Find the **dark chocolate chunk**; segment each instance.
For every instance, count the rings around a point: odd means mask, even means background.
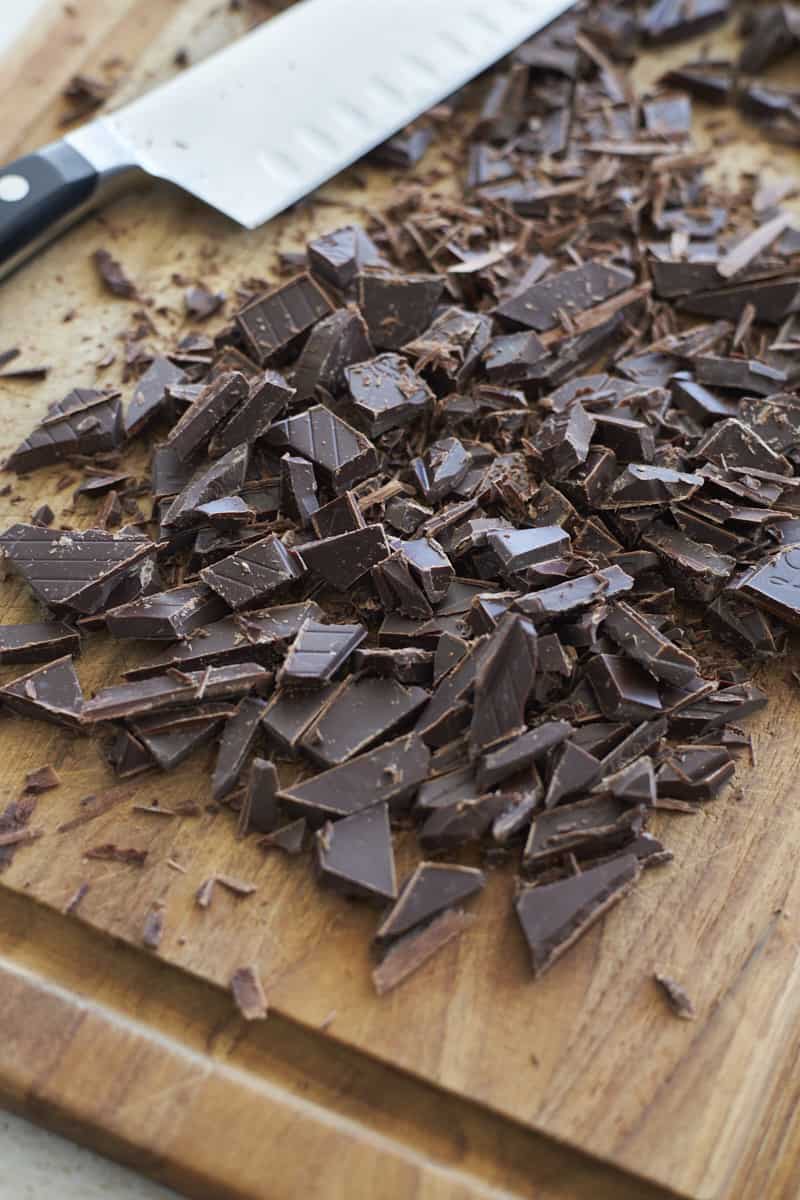
[[[585,607],[599,599],[608,599],[631,590],[635,581],[618,566],[611,566],[587,575],[578,576],[562,584],[528,593],[513,602],[513,607],[528,616],[544,618],[562,616]]]
[[[506,744],[484,755],[477,766],[477,785],[484,790],[493,788],[507,778],[523,770],[533,762],[542,759],[548,751],[559,745],[572,735],[574,728],[565,720],[550,720],[535,728],[522,733]]]
[[[0,626],[0,663],[7,664],[47,662],[68,655],[76,655],[80,653],[80,637],[72,628],[59,622],[34,622]]]
[[[698,672],[698,662],[663,634],[649,618],[624,602],[620,601],[610,607],[603,623],[603,628],[628,656],[638,661],[659,679],[680,686],[692,679]]]
[[[310,269],[325,282],[343,292],[348,290],[363,267],[385,265],[379,250],[372,240],[363,229],[357,226],[346,226],[321,236],[308,243],[307,250]]]
[[[357,279],[358,303],[367,326],[372,344],[379,350],[396,350],[422,333],[430,324],[443,289],[443,279],[435,275],[396,275],[387,271],[371,270],[360,273]]]
[[[391,649],[370,647],[355,650],[353,654],[353,670],[380,676],[388,676],[406,684],[430,685],[433,677],[433,652],[413,648]]]
[[[185,382],[187,378],[185,371],[175,365],[165,357],[157,356],[138,381],[131,400],[124,413],[124,429],[126,436],[130,437],[139,433],[152,418],[163,413],[168,407],[168,388]]]
[[[492,381],[507,384],[521,383],[531,378],[532,370],[547,354],[547,350],[534,332],[530,330],[493,338],[483,355],[483,360],[487,377]]]
[[[392,742],[380,746],[287,789],[281,789],[280,798],[287,811],[296,816],[305,816],[313,827],[318,827],[328,819],[335,820],[386,800],[392,810],[404,808],[427,775],[430,753],[421,739],[413,734],[406,734]]]
[[[252,607],[272,599],[278,591],[302,575],[302,566],[297,556],[288,551],[276,534],[270,534],[203,569],[200,574],[204,582],[235,610]]]
[[[559,324],[561,310],[569,318],[610,298],[634,284],[634,276],[630,271],[591,260],[580,267],[570,268],[533,285],[521,293],[501,302],[495,310],[496,315],[508,323],[542,332],[553,328]]]
[[[472,754],[484,753],[486,748],[521,732],[525,725],[524,716],[527,703],[534,687],[538,659],[536,631],[532,623],[520,614],[506,613],[501,619],[495,632],[491,635],[475,679],[475,695],[469,739]]]
[[[204,284],[200,283],[187,288],[184,293],[184,303],[187,314],[195,320],[205,320],[215,313],[219,311],[226,299],[225,293],[215,293],[211,291]]]
[[[544,802],[546,808],[553,808],[563,800],[580,792],[587,792],[596,780],[601,768],[601,763],[596,757],[571,741],[565,741],[556,751],[553,761],[552,771]]]
[[[279,782],[277,772],[272,762],[257,757],[251,762],[246,790],[240,811],[238,830],[240,837],[252,832],[268,834],[278,829],[281,820],[277,793],[279,789]]]
[[[313,542],[304,543],[299,549],[304,564],[337,590],[346,591],[375,565],[387,557],[390,552],[382,525],[368,525],[362,529]]]
[[[437,807],[429,813],[418,832],[418,841],[425,852],[450,851],[479,840],[488,833],[495,820],[505,811],[507,800],[503,794],[496,793],[484,796],[462,799],[455,803]]]
[[[365,522],[354,493],[347,491],[316,510],[311,516],[311,524],[317,538],[321,540],[330,537],[364,528]]]
[[[332,395],[339,390],[352,365],[372,358],[373,350],[363,318],[355,307],[350,306],[336,310],[313,327],[296,364],[293,379],[297,401],[309,400],[320,387]],[[378,431],[367,429],[372,434]]]
[[[293,758],[299,751],[299,744],[302,736],[331,697],[335,695],[341,685],[337,683],[311,689],[279,689],[269,702],[263,714],[262,723],[266,736],[283,754]]]
[[[591,685],[604,716],[611,720],[638,721],[656,715],[662,708],[657,686],[652,676],[635,661],[618,655],[598,654],[590,661],[586,669],[586,677]]]
[[[18,472],[25,472],[57,462],[73,455],[92,456],[119,448],[124,436],[120,393],[78,388],[72,391],[62,400],[50,404],[43,420],[6,460],[5,467]]]
[[[787,459],[773,451],[757,432],[737,419],[732,418],[716,422],[693,449],[695,457],[715,464],[726,470],[741,468],[764,470],[782,475],[790,475],[792,469]]]
[[[227,608],[221,599],[202,583],[182,585],[164,592],[154,593],[127,604],[109,610],[104,613],[105,626],[115,637],[172,640],[186,638],[191,632],[223,617]]]
[[[189,483],[196,469],[191,463],[182,461],[171,446],[164,444],[153,447],[151,463],[151,488],[154,500],[175,496]]]
[[[215,800],[221,799],[236,787],[240,775],[253,747],[260,730],[260,723],[266,707],[265,702],[254,697],[246,696],[239,703],[236,714],[227,721],[220,740],[219,750],[212,778],[212,793]]]
[[[353,896],[379,902],[396,899],[397,887],[388,805],[382,801],[334,823],[329,821],[317,832],[315,840],[315,863],[317,876],[320,882],[347,896]]]
[[[726,61],[699,61],[684,64],[668,71],[661,81],[673,86],[682,88],[698,99],[710,104],[724,104],[729,102],[733,91],[733,65]]]
[[[50,722],[76,730],[81,728],[84,706],[83,693],[70,655],[66,655],[4,685],[0,690],[0,704],[6,708],[25,716]]]
[[[515,909],[530,952],[533,975],[538,978],[598,919],[630,890],[637,880],[641,869],[635,856],[626,854],[567,879],[522,889],[515,903]]]
[[[428,692],[418,687],[407,687],[390,677],[350,677],[326,703],[299,743],[306,755],[322,767],[333,767],[344,762],[397,732],[402,726],[407,725],[429,698]]]
[[[187,723],[175,722],[172,726],[166,723],[166,714],[156,714],[149,716],[145,714],[131,723],[137,741],[145,748],[151,765],[153,761],[164,771],[171,770],[200,747],[206,746],[222,727],[225,719],[223,715],[212,716]],[[117,774],[130,774],[121,770],[117,765]]]
[[[248,379],[248,394],[239,401],[226,422],[214,431],[209,442],[209,453],[215,456],[225,454],[244,443],[251,447],[258,438],[265,434],[273,422],[295,397],[295,391],[281,374],[274,370],[269,369]]]
[[[413,459],[411,465],[415,479],[426,501],[432,503],[442,499],[455,490],[464,479],[472,464],[472,456],[459,439],[450,436],[429,446],[424,456]]]
[[[536,435],[535,443],[549,474],[557,478],[572,471],[587,459],[591,440],[595,430],[595,419],[579,404],[573,404],[567,413],[554,415],[545,419]]]
[[[245,341],[248,351],[262,365],[278,352],[290,349],[315,323],[328,315],[332,310],[332,305],[323,291],[308,274],[302,274],[254,300],[236,314],[236,323]]]
[[[696,313],[706,317],[737,320],[746,304],[752,305],[755,310],[755,320],[777,325],[797,309],[800,298],[800,278],[783,276],[778,278],[734,283],[721,287],[690,294],[679,301],[678,307],[690,313]]]
[[[121,264],[106,249],[100,248],[93,252],[92,259],[100,278],[107,289],[113,294],[123,298],[132,299],[137,295],[136,287],[126,274]],[[70,94],[74,96],[83,91],[93,94],[96,90],[94,86],[96,82],[84,76],[76,76],[72,82]],[[104,85],[97,83],[101,93],[100,104],[109,93]]]
[[[461,903],[485,888],[486,878],[482,871],[469,867],[423,861],[401,887],[397,900],[382,922],[374,938],[379,945],[384,945],[427,922],[446,909]]]
[[[324,406],[317,405],[300,414],[273,424],[266,439],[272,446],[302,455],[313,463],[336,494],[346,491],[359,481],[375,473],[378,463],[376,451],[371,442]]]
[[[401,551],[396,551],[371,568],[371,576],[384,612],[396,611],[410,619],[425,620],[432,616],[433,610],[423,590],[413,577],[408,560]]]
[[[0,544],[12,569],[28,583],[37,599],[55,611],[70,610],[84,614],[91,614],[101,609],[119,583],[127,577],[142,578],[142,572],[153,573],[151,560],[159,547],[145,537],[126,529],[114,534],[102,530],[64,531],[21,524],[13,526],[0,535]]]
[[[800,10],[791,3],[768,4],[757,10],[752,8],[748,10],[742,23],[742,32],[746,37],[739,56],[739,70],[748,75],[758,74],[800,47]]]
[[[283,826],[268,834],[259,841],[259,846],[264,849],[278,848],[291,857],[298,855],[303,851],[307,830],[307,823],[304,818],[300,818]]]
[[[526,873],[535,874],[560,861],[567,855],[573,855],[579,860],[596,858],[623,847],[642,831],[643,813],[641,808],[612,796],[597,796],[542,811],[534,816],[523,856],[523,867]]]
[[[739,592],[758,606],[774,614],[791,625],[800,624],[800,547],[788,546],[765,563],[749,572],[738,586]]]
[[[218,668],[208,667],[204,671],[186,672],[177,671],[102,689],[90,700],[86,701],[81,714],[84,721],[90,723],[131,717],[198,702],[203,699],[210,700],[244,695],[257,687],[266,686],[272,676],[257,663],[243,662]]]
[[[460,388],[465,387],[477,371],[481,356],[491,337],[492,323],[488,314],[470,312],[458,307],[448,307],[436,317],[425,332],[403,347],[404,353],[413,359],[417,371],[429,379],[437,392],[448,391],[453,387]]]
[[[654,806],[656,798],[656,782],[652,759],[644,755],[613,774],[604,776],[594,790],[605,792],[629,805],[643,805],[649,808]]]
[[[725,747],[712,747],[690,745],[671,748],[664,763],[657,772],[656,781],[657,795],[659,799],[666,797],[695,803],[710,800],[716,795],[734,774],[735,764]]]
[[[558,526],[545,525],[528,529],[494,530],[487,533],[487,545],[496,556],[504,573],[509,574],[524,570],[528,566],[553,559],[570,550],[570,536]]]
[[[430,778],[419,788],[414,812],[426,814],[440,808],[449,808],[457,804],[479,799],[482,793],[478,787],[474,770],[468,765],[445,771]],[[441,769],[441,763],[437,761],[436,766],[437,771]]]
[[[298,456],[293,456],[287,453],[281,457],[281,508],[284,513],[302,526],[306,526],[319,506],[317,495],[317,484],[313,466],[308,460]]]
[[[424,380],[411,368],[406,359],[395,353],[386,353],[367,361],[357,361],[356,365],[346,367],[344,373],[356,420],[372,438],[389,430],[409,423],[425,412],[432,403],[433,395]]]
[[[716,553],[711,546],[697,543],[681,532],[662,523],[655,523],[644,535],[643,544],[658,554],[668,578],[679,590],[690,598],[710,602],[730,577],[735,567],[735,560],[727,555]]]
[[[287,687],[319,687],[328,683],[336,672],[348,659],[352,653],[363,641],[367,634],[366,628],[359,624],[342,625],[322,624],[314,619],[307,619],[299,629],[278,676],[278,682]]]
[[[447,909],[429,923],[397,940],[380,963],[371,974],[376,992],[380,997],[400,984],[410,975],[420,968],[439,950],[455,938],[460,937],[475,919],[461,909]]]
[[[24,791],[28,793],[40,794],[60,786],[61,781],[56,771],[51,765],[48,764],[42,767],[26,773]]]
[[[449,559],[440,545],[434,538],[417,538],[393,544],[401,549],[413,575],[430,603],[438,605],[448,596],[449,589],[455,578],[455,572]]]
[[[409,128],[387,140],[373,150],[368,157],[371,162],[387,167],[411,168],[418,163],[433,140],[433,130],[427,126],[413,129]]]
[[[239,372],[230,372],[221,375],[206,386],[199,396],[194,400],[171,430],[166,442],[183,462],[188,460],[193,453],[207,442],[214,431],[233,409],[247,398],[249,387],[247,378]]]

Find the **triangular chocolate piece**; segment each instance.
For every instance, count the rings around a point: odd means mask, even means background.
[[[166,405],[168,387],[183,383],[186,379],[186,373],[165,357],[159,356],[154,358],[150,366],[139,379],[131,400],[124,415],[124,425],[126,436],[131,437],[138,433],[156,414],[161,412]]]
[[[150,718],[144,717],[134,723],[134,730],[142,743],[162,770],[170,770],[188,757],[196,748],[209,742],[222,723],[223,717],[210,717],[204,721],[199,720],[191,723],[176,723],[172,728],[165,723],[165,714],[155,714]]]
[[[302,852],[308,826],[305,818],[299,818],[267,835],[259,841],[258,845],[264,849],[276,848],[291,856],[296,856]]]
[[[14,680],[0,689],[0,701],[6,707],[22,715],[77,729],[81,729],[81,713],[84,703],[84,697],[71,656],[67,655]]]
[[[345,895],[378,900],[395,899],[397,892],[394,857],[387,803],[379,803],[335,823],[329,822],[316,834],[316,867],[319,880]]]
[[[385,942],[402,935],[446,909],[462,902],[467,898],[484,888],[486,881],[484,873],[478,869],[457,865],[422,862],[402,887],[397,901],[385,918],[374,937],[377,942]]]
[[[626,854],[574,876],[552,883],[522,889],[515,902],[516,913],[529,948],[534,976],[539,977],[601,916],[630,890],[642,870],[635,856]]]
[[[558,750],[545,799],[545,808],[552,808],[563,799],[580,791],[587,790],[597,777],[600,769],[599,760],[569,740]]]
[[[243,444],[235,447],[215,462],[198,472],[174,499],[163,518],[162,524],[171,527],[180,527],[202,523],[203,515],[196,512],[200,505],[224,496],[235,494],[244,485],[249,459],[249,445]]]
[[[476,676],[472,720],[470,730],[470,748],[475,755],[486,748],[525,729],[525,710],[528,698],[534,687],[537,665],[537,634],[532,622],[521,615],[507,613],[501,619],[495,631],[490,637],[489,646]]]
[[[124,778],[132,777],[155,766],[153,757],[143,743],[128,730],[122,729],[118,733],[105,755],[118,777]]]
[[[5,466],[21,473],[54,463],[74,454],[92,455],[116,449],[123,440],[122,410],[119,392],[112,392],[78,388],[69,392],[65,398],[50,405],[46,416],[9,457]]]
[[[656,783],[653,762],[649,756],[643,756],[612,775],[606,776],[601,780],[598,789],[607,790],[614,797],[633,805],[645,805],[652,808],[656,800]]]
[[[236,715],[228,720],[221,738],[217,759],[212,779],[212,792],[214,799],[219,800],[229,793],[235,786],[260,729],[260,722],[266,706],[265,702],[252,697],[245,697],[239,704]]]
[[[280,810],[277,795],[279,788],[279,778],[274,764],[270,761],[257,757],[251,763],[246,791],[239,815],[238,836],[242,837],[251,832],[258,832],[268,834],[276,830],[280,819]]]
[[[85,614],[94,613],[102,607],[120,579],[135,569],[143,570],[142,560],[155,556],[158,546],[149,539],[124,529],[116,533],[93,529],[81,532],[57,530],[17,523],[0,536],[0,542],[10,565],[28,583],[37,599],[53,609],[67,608]]]

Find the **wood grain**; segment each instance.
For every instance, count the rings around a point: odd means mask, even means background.
[[[201,754],[170,775],[136,779],[136,795],[66,835],[54,831],[79,813],[81,798],[114,784],[93,744],[27,720],[0,721],[1,804],[18,797],[26,771],[53,762],[64,784],[40,799],[35,821],[47,834],[19,851],[4,876],[0,913],[0,1090],[15,1104],[197,1195],[332,1197],[375,1194],[443,1199],[465,1196],[616,1197],[680,1196],[788,1200],[800,1189],[800,1122],[797,1117],[800,1022],[797,736],[800,731],[800,694],[786,661],[763,676],[774,700],[754,728],[759,771],[742,768],[729,795],[696,817],[662,819],[661,831],[676,854],[675,866],[648,872],[638,889],[535,986],[510,911],[511,877],[498,870],[476,906],[476,924],[399,990],[379,1000],[372,991],[367,947],[376,919],[370,911],[317,890],[305,867],[236,841],[230,813],[159,821],[132,809],[133,803],[209,799],[208,758]],[[26,360],[53,364],[46,384],[2,383],[2,452],[16,444],[49,402],[72,386],[119,378],[93,366],[131,324],[136,305],[102,294],[90,264],[91,251],[105,244],[158,306],[151,345],[167,345],[185,328],[175,270],[229,291],[241,276],[273,274],[276,252],[385,201],[393,185],[392,175],[359,167],[265,229],[248,234],[166,186],[153,185],[76,228],[0,288],[1,347],[19,344]],[[0,89],[0,112],[26,114],[26,123],[0,122],[0,150],[9,155],[58,135],[61,85],[76,70],[96,71],[115,53],[129,61],[123,96],[165,75],[179,46],[210,48],[237,32],[244,17],[210,1],[84,0],[69,19],[59,3],[12,55]],[[71,489],[53,490],[61,469],[20,480],[2,523],[23,519],[46,498],[60,518],[89,525],[93,508],[86,500],[70,515]],[[244,1028],[221,989],[241,963],[256,963],[269,993],[271,1014],[264,1026]],[[757,145],[752,132],[730,122],[738,140],[717,156],[716,170],[799,171],[798,155]],[[77,669],[87,692],[147,656],[141,649],[94,636]],[[693,1024],[671,1018],[651,979],[654,969],[674,974],[687,986],[700,1016]],[[208,912],[192,902],[197,886],[213,872],[228,872],[258,885],[249,899],[218,891]],[[83,859],[86,848],[108,841],[149,850],[144,870]],[[138,948],[145,915],[156,899],[166,905],[166,929],[158,959]],[[10,579],[0,597],[1,621],[31,620],[35,613],[26,589]],[[91,884],[75,920],[60,913],[83,880]],[[667,65],[664,55],[642,63],[640,81],[652,79]],[[399,837],[399,870],[412,862],[412,847]],[[673,60],[688,59],[697,46],[675,50]]]

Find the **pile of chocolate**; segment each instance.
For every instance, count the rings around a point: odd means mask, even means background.
[[[6,464],[17,473],[68,461],[86,466],[82,495],[102,497],[101,519],[85,531],[53,527],[45,514],[0,536],[8,566],[28,583],[47,620],[0,629],[1,661],[43,664],[0,690],[3,708],[97,736],[119,777],[172,767],[214,738],[219,746],[208,798],[236,813],[229,829],[298,855],[309,841],[319,882],[388,907],[377,930],[379,990],[391,986],[466,925],[458,906],[486,884],[474,852],[483,866],[512,863],[520,877],[515,909],[538,976],[647,869],[672,857],[646,826],[654,810],[692,811],[716,797],[734,773],[733,751],[749,744],[740,723],[766,702],[750,677],[756,663],[781,651],[800,610],[800,234],[765,186],[721,196],[703,180],[707,157],[689,144],[692,100],[716,100],[720,63],[693,63],[644,101],[634,99],[627,68],[637,37],[670,41],[723,20],[729,4],[659,2],[638,21],[633,6],[590,4],[534,38],[486,80],[477,117],[454,97],[444,115],[469,130],[461,197],[440,195],[421,167],[370,226],[338,228],[285,259],[294,277],[244,301],[217,336],[194,332],[149,365],[128,396],[79,387],[57,403]],[[94,629],[154,643],[151,658],[90,698],[83,697],[72,660]],[[799,46],[797,7],[759,7],[744,54],[762,66]],[[398,889],[391,830],[413,824],[424,861]],[[132,481],[120,453],[143,435],[153,443],[149,478]],[[411,162],[431,141],[421,126],[384,148],[386,162]],[[784,130],[800,109],[788,100],[769,121]]]

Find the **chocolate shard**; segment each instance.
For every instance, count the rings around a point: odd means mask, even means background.
[[[154,500],[173,497],[187,485],[193,476],[195,469],[192,464],[183,462],[170,445],[163,444],[153,447],[150,470],[151,474],[151,489]]]
[[[406,687],[391,677],[355,676],[348,679],[327,702],[301,739],[300,747],[309,758],[322,767],[331,767],[341,764],[394,734],[403,726],[408,724],[429,698],[429,692],[419,687]]]
[[[712,318],[722,318],[733,321],[737,320],[744,306],[749,303],[755,310],[755,321],[777,325],[797,309],[800,299],[800,278],[783,276],[775,279],[740,281],[715,289],[692,293],[679,301],[678,306],[682,310]]]
[[[270,445],[299,454],[313,463],[326,483],[338,494],[346,491],[356,483],[374,474],[378,466],[377,452],[371,442],[323,405],[317,405],[300,414],[274,423],[265,439]]]
[[[713,799],[734,774],[735,764],[725,747],[689,745],[671,748],[666,761],[657,772],[656,781],[657,796],[659,800],[665,797],[695,803]]]
[[[434,653],[433,670],[433,684],[438,684],[442,678],[446,674],[461,661],[468,652],[469,646],[465,639],[454,634],[444,632],[439,639]]]
[[[611,720],[639,721],[655,715],[663,709],[657,686],[651,674],[635,661],[618,655],[598,654],[587,665],[586,674],[604,716]]]
[[[43,420],[9,457],[5,464],[6,468],[18,472],[25,472],[58,462],[72,455],[92,456],[117,449],[124,438],[121,400],[118,392],[111,392],[77,388],[72,391],[62,400],[50,404]]]
[[[544,792],[544,788],[535,766],[531,767],[525,774],[524,778],[509,791],[503,794],[504,806],[501,811],[493,820],[491,830],[491,838],[496,847],[503,848],[509,846],[522,835],[530,824],[533,815],[540,807]]]
[[[562,584],[528,593],[512,602],[514,609],[530,617],[542,619],[563,616],[586,607],[599,599],[608,599],[632,590],[634,579],[616,565],[585,575],[575,577]]]
[[[443,911],[460,904],[483,889],[486,883],[486,878],[483,872],[475,868],[431,862],[422,862],[402,886],[396,901],[383,920],[375,935],[376,944],[384,945],[426,923]]]
[[[591,260],[579,267],[570,268],[534,284],[519,294],[502,301],[495,310],[496,316],[514,326],[532,329],[540,333],[551,329],[559,324],[561,311],[569,318],[608,299],[630,287],[635,280],[631,271]]]
[[[390,552],[383,525],[367,525],[362,529],[313,542],[304,543],[299,549],[304,564],[337,590],[346,591],[375,565],[387,557]]]
[[[332,305],[325,293],[309,274],[302,274],[254,300],[236,314],[236,323],[253,358],[262,365],[279,352],[291,350],[315,323],[331,313]]]
[[[405,358],[395,353],[386,353],[366,361],[359,361],[343,370],[352,405],[354,418],[370,437],[375,437],[389,430],[410,423],[426,412],[432,404],[433,394],[427,384],[411,367]]]
[[[649,756],[644,755],[613,774],[605,774],[593,790],[605,792],[629,805],[642,805],[652,809],[656,800],[656,783],[653,762]]]
[[[713,463],[725,470],[733,468],[743,468],[769,471],[781,475],[792,474],[792,467],[786,458],[774,452],[771,448],[754,430],[738,420],[731,418],[717,422],[711,427],[694,449],[694,455],[698,459]]]
[[[161,416],[168,407],[169,401],[167,390],[170,386],[183,384],[187,380],[186,372],[163,356],[156,356],[139,380],[123,417],[124,432],[127,437],[135,436],[156,416]]]
[[[471,752],[476,755],[485,751],[487,747],[520,733],[525,727],[525,708],[534,687],[538,658],[536,630],[530,620],[518,614],[506,613],[501,619],[490,640],[475,678],[475,694],[469,740]]]
[[[281,508],[284,513],[302,526],[306,526],[320,505],[317,496],[317,484],[313,466],[307,459],[286,453],[281,457]]]
[[[652,674],[660,679],[680,687],[693,678],[699,670],[697,661],[662,633],[652,620],[623,601],[618,601],[610,606],[603,622],[603,629],[629,657],[639,662]]]
[[[361,673],[392,677],[402,683],[428,686],[432,683],[433,667],[433,652],[412,648],[391,649],[370,647],[353,651],[353,669]]]
[[[194,670],[210,665],[219,666],[252,659],[268,666],[278,659],[306,620],[316,620],[324,614],[314,601],[304,602],[251,612],[244,615],[230,615],[198,629],[195,635],[187,637],[183,642],[169,647],[156,659],[125,672],[126,678],[135,679],[162,673],[171,668]]]
[[[681,532],[668,526],[661,521],[651,526],[642,539],[643,546],[652,549],[659,555],[665,575],[681,593],[692,599],[710,603],[732,575],[736,564],[733,557],[715,552],[710,545],[698,543]]]
[[[386,802],[380,802],[339,821],[326,823],[315,835],[315,865],[319,882],[345,895],[380,902],[396,899],[397,893],[396,875],[388,806]]]
[[[318,540],[364,528],[365,522],[356,498],[352,492],[347,491],[320,507],[311,516],[311,525]]]
[[[638,879],[641,868],[634,855],[625,854],[566,879],[553,883],[524,888],[517,897],[515,904],[516,913],[530,953],[534,977],[539,978],[598,919],[629,892]]]
[[[506,384],[521,384],[539,375],[535,369],[547,355],[547,350],[535,333],[531,331],[521,331],[516,333],[494,337],[484,351],[483,359],[486,374],[490,381]]]
[[[274,763],[256,756],[251,762],[245,794],[240,811],[238,830],[239,836],[244,836],[252,832],[267,834],[277,831],[281,822],[280,806],[277,797],[279,786],[278,776]]]
[[[459,439],[450,437],[434,443],[429,446],[424,456],[413,459],[411,465],[415,479],[426,501],[432,503],[441,500],[456,489],[466,476],[472,464],[472,456]]]
[[[708,31],[723,23],[729,14],[731,6],[730,0],[692,0],[688,4],[683,0],[655,0],[641,18],[639,24],[640,31],[647,41],[653,44],[661,45],[692,38]]]
[[[287,549],[274,533],[252,543],[200,571],[202,580],[234,610],[249,608],[269,600],[303,574],[303,568],[296,555]]]
[[[296,364],[293,377],[297,402],[313,398],[318,388],[334,395],[341,387],[352,365],[370,359],[374,353],[363,317],[353,305],[342,309],[336,310],[313,327]],[[372,434],[376,431],[367,429]]]
[[[206,746],[221,728],[225,719],[223,715],[210,716],[184,724],[177,720],[172,726],[167,721],[167,714],[143,715],[132,722],[132,728],[136,736],[135,740],[145,749],[147,756],[146,762],[149,767],[153,762],[164,771],[171,770],[187,758],[199,747]],[[123,771],[118,764],[116,768],[118,775],[132,774],[131,770]],[[126,746],[128,761],[133,748]]]
[[[290,386],[282,374],[272,369],[268,369],[248,379],[248,394],[239,401],[226,421],[213,432],[208,445],[209,454],[214,457],[226,454],[243,443],[252,446],[254,442],[265,434],[275,420],[296,397],[296,389]]]
[[[710,104],[724,104],[730,101],[733,90],[733,64],[725,61],[700,61],[686,63],[667,72],[662,78],[660,82],[683,89],[698,99]]]
[[[6,684],[0,689],[0,705],[21,715],[65,726],[74,730],[81,730],[84,705],[84,696],[70,655],[66,655]]]
[[[0,664],[19,664],[45,662],[68,655],[76,655],[80,653],[80,638],[78,633],[69,626],[60,622],[32,622],[0,626]]]
[[[357,275],[365,266],[383,266],[385,263],[376,245],[365,231],[357,226],[346,226],[321,236],[308,243],[307,250],[310,269],[325,283],[330,284],[339,291],[346,292],[354,283]]]
[[[703,476],[652,465],[631,463],[617,478],[602,502],[602,507],[614,510],[652,506],[662,507],[667,504],[690,500],[704,484]]]
[[[471,765],[466,765],[447,770],[428,779],[419,789],[415,806],[415,813],[427,814],[439,808],[449,808],[460,803],[478,800],[482,794],[477,785],[475,773]],[[437,763],[437,771],[441,767]]]
[[[307,687],[318,688],[328,683],[334,675],[366,637],[367,631],[362,624],[347,624],[339,625],[323,624],[315,619],[307,619],[299,629],[278,676],[277,682],[286,687]]]
[[[620,741],[606,753],[602,761],[602,771],[604,778],[610,774],[618,772],[644,754],[650,753],[667,733],[668,725],[667,718],[658,717],[654,719],[646,720],[636,727]],[[622,725],[622,732],[629,727]]]
[[[88,723],[127,718],[171,708],[194,704],[202,699],[210,700],[244,695],[255,688],[266,686],[271,678],[270,673],[257,663],[245,662],[219,668],[209,667],[205,671],[187,672],[174,672],[103,689],[83,705],[82,719]]]
[[[428,815],[418,832],[419,843],[424,852],[450,851],[479,840],[487,834],[495,821],[507,808],[507,799],[501,792],[488,795],[462,799],[455,803],[437,807]]]
[[[235,788],[260,731],[261,722],[266,706],[265,701],[246,695],[240,702],[235,715],[228,720],[222,733],[216,762],[212,777],[212,794],[215,800],[220,800]]]
[[[459,307],[449,307],[435,317],[428,329],[404,347],[404,353],[411,357],[418,372],[430,381],[437,393],[448,391],[453,387],[464,388],[478,371],[481,355],[491,339],[492,323],[489,314],[469,312]]]
[[[571,406],[567,414],[556,414],[546,418],[537,432],[535,442],[537,448],[549,473],[557,479],[572,471],[587,459],[591,442],[596,426],[595,418],[584,410],[581,404],[576,403]]]
[[[742,32],[745,36],[738,62],[740,71],[749,75],[758,74],[800,47],[800,11],[795,4],[768,4],[761,9],[749,9],[742,23]]]
[[[268,834],[259,841],[259,847],[265,850],[273,848],[279,849],[289,856],[296,856],[302,853],[307,833],[307,821],[303,818],[299,818],[283,826]]]
[[[339,765],[280,792],[280,798],[284,807],[292,816],[305,816],[313,827],[318,827],[328,819],[335,820],[385,800],[393,811],[404,808],[420,784],[427,776],[430,752],[421,739],[413,734],[408,734]]]
[[[588,798],[542,811],[534,815],[530,831],[523,854],[523,870],[528,874],[535,874],[564,860],[566,855],[574,855],[579,861],[598,857],[625,846],[643,831],[643,809],[613,796],[599,796]]]
[[[573,727],[565,720],[549,720],[537,727],[520,734],[504,745],[485,754],[477,766],[477,781],[479,789],[486,791],[523,770],[533,762],[541,759],[551,750],[558,746],[573,734]]]
[[[444,601],[455,578],[455,571],[447,555],[438,541],[434,537],[416,538],[401,542],[392,542],[393,546],[400,549],[409,566],[412,575],[420,585],[425,596],[431,604],[439,605]]]
[[[360,273],[356,281],[358,303],[367,326],[372,344],[379,350],[396,350],[420,335],[430,324],[443,289],[443,279],[435,275],[396,275],[388,271],[370,270]]]
[[[580,792],[588,792],[600,773],[601,765],[599,760],[569,739],[560,745],[554,757],[551,775],[544,802],[546,808],[553,808],[563,800]]]
[[[210,382],[186,410],[170,431],[166,444],[171,447],[180,460],[187,461],[195,451],[207,443],[211,435],[229,413],[247,397],[249,388],[247,378],[239,372],[227,372]]]
[[[187,638],[191,632],[221,618],[227,610],[223,601],[202,583],[192,583],[149,595],[106,611],[104,617],[107,629],[114,637],[171,640]]]
[[[277,747],[281,754],[291,758],[299,754],[299,743],[305,732],[331,697],[335,695],[341,685],[337,683],[311,689],[290,690],[280,688],[270,700],[262,718],[262,725],[269,742]]]
[[[544,525],[528,529],[492,530],[487,535],[487,546],[498,558],[502,571],[508,575],[524,570],[528,566],[557,558],[570,550],[570,537],[560,526]]]
[[[396,551],[371,568],[371,576],[384,612],[396,611],[410,619],[425,620],[432,616],[433,610],[423,591],[412,575],[409,563],[402,551]]]
[[[102,608],[118,584],[127,578],[141,578],[152,573],[152,559],[159,548],[157,544],[127,529],[115,533],[94,529],[81,532],[56,530],[30,525],[17,524],[0,534],[0,544],[12,569],[28,583],[37,599],[56,612],[71,611],[91,615]]]
[[[697,380],[704,384],[743,391],[751,395],[771,396],[787,383],[787,376],[786,372],[756,360],[741,358],[701,355],[692,359],[692,369]]]
[[[800,547],[789,546],[780,551],[766,562],[747,573],[738,587],[738,593],[748,598],[754,604],[779,617],[790,625],[800,625]]]

